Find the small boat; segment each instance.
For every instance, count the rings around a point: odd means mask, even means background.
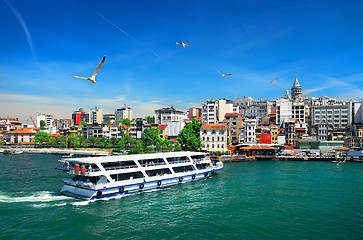
[[[5,150],[4,149],[0,149],[0,153],[4,153]]]
[[[62,178],[64,185],[61,190],[62,195],[88,200],[133,193],[172,186],[175,185],[205,179],[211,176],[217,171],[223,169],[223,163],[219,161],[213,161],[208,157],[206,153],[198,152],[171,152],[167,153],[159,153],[116,156],[92,157],[61,159],[63,166],[56,169],[73,175],[73,178]]]
[[[10,153],[13,154],[15,155],[24,153],[24,151],[20,150],[16,150]]]

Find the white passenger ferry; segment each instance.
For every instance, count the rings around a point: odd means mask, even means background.
[[[204,179],[210,176],[217,171],[223,169],[223,163],[219,161],[212,161],[205,153],[197,152],[171,152],[167,153],[161,153],[119,156],[91,157],[62,159],[64,163],[63,167],[58,167],[57,170],[62,170],[74,175],[73,179],[67,178],[61,179],[65,184],[61,190],[61,194],[81,199],[94,199],[113,196],[121,194],[127,194],[159,188],[167,187],[178,184]]]

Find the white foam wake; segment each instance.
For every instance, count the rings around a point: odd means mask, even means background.
[[[10,203],[21,202],[46,202],[59,201],[63,200],[70,199],[69,197],[58,195],[54,195],[50,192],[46,191],[41,191],[39,192],[35,192],[30,195],[26,196],[13,196],[5,194],[2,192],[0,192],[0,202]]]

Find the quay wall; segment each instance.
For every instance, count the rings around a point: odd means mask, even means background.
[[[217,159],[223,162],[231,162],[252,161],[261,160],[282,161],[324,161],[328,162],[336,160],[335,157],[307,157],[287,156],[273,156],[275,157],[257,156],[250,157],[235,155],[225,155],[223,156],[215,157],[211,157],[211,159]]]
[[[20,150],[24,152],[24,153],[28,153],[47,154],[52,154],[67,155],[72,154],[76,155],[93,156],[103,156],[110,155],[110,152],[108,151],[92,150],[84,150],[64,149],[58,149],[46,148],[42,149],[32,148],[20,148],[16,147],[18,148],[7,148],[5,149],[12,150]]]

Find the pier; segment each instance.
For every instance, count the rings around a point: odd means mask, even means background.
[[[254,156],[234,155],[224,155],[222,156],[217,156],[211,157],[211,159],[217,159],[223,162],[232,162],[253,161],[261,160],[280,161],[322,161],[329,162],[338,160],[334,157],[330,157],[312,156],[309,157],[305,156]],[[351,159],[347,159],[348,162]]]

